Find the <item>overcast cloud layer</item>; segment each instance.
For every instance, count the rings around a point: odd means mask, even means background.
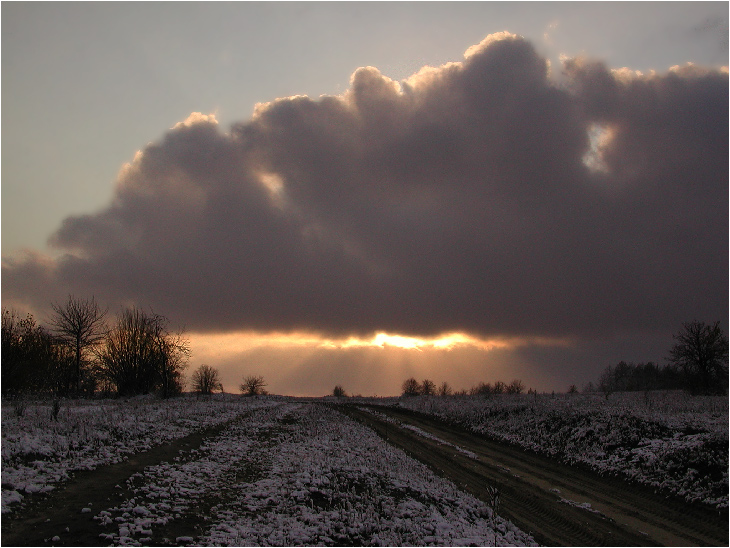
[[[141,151],[120,173],[113,202],[100,213],[67,218],[49,242],[66,254],[55,260],[38,254],[2,259],[3,304],[25,304],[39,310],[71,293],[111,304],[137,302],[196,332],[242,329],[319,331],[331,335],[384,331],[418,335],[463,331],[484,336],[594,337],[625,331],[674,333],[683,320],[727,321],[728,285],[728,72],[688,66],[660,74],[642,75],[583,60],[566,60],[564,78],[550,78],[547,63],[526,40],[502,32],[469,49],[462,62],[423,70],[406,81],[394,82],[371,67],[357,69],[345,94],[333,98],[290,97],[257,106],[254,117],[225,131],[210,116],[195,114]]]

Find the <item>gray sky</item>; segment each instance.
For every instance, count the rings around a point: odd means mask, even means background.
[[[481,41],[488,34],[504,30],[525,36],[558,67],[558,56],[584,54],[606,61],[609,66],[662,71],[687,61],[710,66],[727,65],[727,3],[719,2],[582,3],[522,2],[290,3],[214,3],[10,2],[2,4],[2,254],[26,247],[43,249],[49,236],[69,214],[90,212],[101,208],[111,199],[117,172],[141,148],[193,112],[216,113],[222,127],[249,118],[256,103],[296,94],[339,94],[345,90],[354,69],[371,64],[396,81],[405,78],[424,66],[459,60],[466,48]]]
[[[662,360],[681,320],[727,321],[727,69],[728,3],[294,3],[2,3],[2,210],[3,304],[28,308],[42,316],[50,301],[93,293],[102,303],[150,306],[193,331],[201,348],[211,349],[212,333],[315,333],[319,343],[239,343],[226,350],[199,350],[194,359],[222,366],[230,388],[251,363],[265,363],[278,392],[323,393],[336,381],[364,393],[394,393],[404,373],[450,376],[464,384],[517,376],[542,389],[560,389],[567,382],[585,382],[613,360]],[[449,351],[417,352],[393,345],[345,346],[348,336],[369,340],[377,331],[426,339],[446,333],[465,333],[483,342]]]

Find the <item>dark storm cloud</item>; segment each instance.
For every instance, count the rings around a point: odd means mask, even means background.
[[[3,292],[6,300],[59,299],[68,293],[96,295],[99,300],[147,305],[194,330],[251,329],[304,329],[335,333],[385,331],[418,334],[463,330],[484,335],[538,335],[577,336],[629,330],[674,331],[686,319],[726,319],[728,294],[728,73],[690,67],[644,76],[581,60],[566,62],[567,81],[559,86],[549,78],[547,62],[523,39],[500,33],[469,49],[463,62],[423,70],[406,81],[395,83],[371,67],[357,69],[344,96],[318,98],[292,97],[257,106],[253,119],[222,132],[211,117],[196,115],[169,131],[160,142],[147,146],[120,174],[113,203],[99,213],[68,218],[49,241],[70,254],[51,262],[34,256],[3,263]],[[595,128],[600,128],[599,167],[591,170],[584,161]]]

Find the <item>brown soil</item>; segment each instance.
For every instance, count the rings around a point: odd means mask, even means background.
[[[353,407],[339,407],[345,413],[372,428],[385,439],[479,498],[490,503],[489,486],[498,488],[500,502],[496,512],[535,537],[540,544],[562,546],[728,546],[728,509],[720,511],[659,495],[646,487],[630,484],[617,478],[604,477],[584,468],[568,466],[546,457],[503,443],[494,441],[430,417],[402,409],[378,407],[372,408],[404,423],[413,425],[439,438],[476,454],[478,458],[474,459],[452,447],[424,437]],[[560,499],[590,504],[594,512],[568,504]]]

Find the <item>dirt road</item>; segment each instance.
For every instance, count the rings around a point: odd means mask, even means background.
[[[126,461],[88,471],[75,472],[73,479],[47,494],[27,495],[29,501],[22,512],[2,517],[2,546],[98,546],[104,544],[99,535],[103,530],[93,518],[100,510],[111,506],[131,496],[125,481],[134,474],[141,472],[147,466],[183,457],[199,447],[207,439],[220,433],[232,423],[231,421],[193,433],[183,438],[133,455]],[[80,513],[81,508],[89,508],[92,512]],[[56,541],[51,540],[56,536],[60,538]]]
[[[489,486],[497,487],[499,494],[498,514],[510,520],[523,530],[531,533],[540,544],[567,546],[653,546],[728,546],[728,511],[719,512],[673,499],[664,498],[641,486],[631,485],[619,479],[602,477],[590,471],[566,465],[503,443],[498,443],[423,415],[397,408],[371,407],[376,411],[397,420],[397,424],[352,406],[339,406],[341,410],[353,418],[368,425],[384,438],[486,502],[490,502]],[[401,425],[411,425],[448,443],[442,443],[405,428]]]
[[[713,511],[656,495],[650,490],[559,463],[505,444],[497,443],[429,417],[394,408],[373,407],[379,413],[384,413],[397,423],[352,406],[337,405],[337,409],[365,424],[394,446],[399,447],[434,470],[489,504],[493,503],[490,487],[497,487],[499,494],[498,514],[510,520],[544,545],[614,546],[665,545],[728,545],[728,513]],[[2,519],[2,545],[7,546],[97,546],[104,543],[99,534],[108,531],[92,518],[101,510],[115,506],[135,496],[125,481],[150,466],[165,461],[195,459],[195,450],[212,437],[228,435],[233,421],[132,456],[128,461],[75,475],[74,479],[48,494],[29,496],[30,502],[22,511]],[[156,529],[151,544],[163,544],[164,538],[195,537],[211,524],[204,522],[212,505],[226,505],[225,489],[198,501],[191,511]],[[241,477],[229,478],[233,486],[251,470],[235,470]],[[422,433],[407,429],[404,425],[418,427]],[[424,437],[423,431],[439,439]]]

